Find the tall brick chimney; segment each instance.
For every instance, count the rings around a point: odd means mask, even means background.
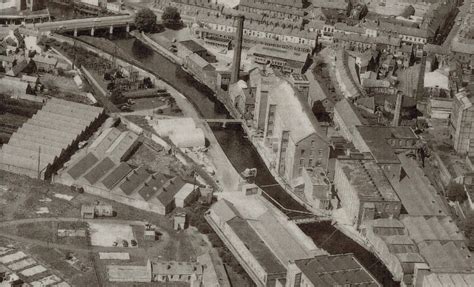
[[[235,44],[233,60],[233,64],[231,78],[231,84],[237,82],[239,79],[240,68],[241,62],[241,53],[242,49],[243,33],[244,19],[245,19],[243,15],[239,15],[235,17],[237,21],[237,27],[235,40]]]

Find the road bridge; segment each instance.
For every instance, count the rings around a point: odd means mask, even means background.
[[[102,17],[79,19],[75,19],[59,21],[38,23],[32,24],[27,24],[26,27],[32,29],[36,30],[40,32],[73,32],[75,38],[80,30],[90,30],[91,36],[94,36],[95,30],[98,29],[109,29],[109,32],[112,34],[115,27],[125,27],[128,33],[130,30],[130,26],[134,24],[135,20],[135,15],[131,13],[127,15],[120,15],[114,16]]]
[[[244,122],[243,120],[239,119],[230,119],[217,118],[213,119],[203,119],[208,123],[221,123],[223,128],[225,128],[227,124],[243,124]]]

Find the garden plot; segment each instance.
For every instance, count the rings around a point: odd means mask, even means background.
[[[24,258],[28,256],[24,253],[20,251],[18,252],[1,257],[0,258],[0,263],[4,264],[7,263],[13,262]]]
[[[95,246],[112,247],[115,245],[122,246],[122,241],[127,241],[130,247],[130,240],[136,240],[133,233],[132,226],[124,224],[98,223],[89,223],[91,241],[91,245]]]
[[[17,271],[25,268],[32,265],[36,264],[36,261],[32,258],[27,258],[20,261],[14,263],[10,265],[8,265],[8,268],[14,271]]]
[[[36,266],[26,269],[19,273],[23,275],[23,276],[30,277],[34,275],[42,273],[47,271],[47,270],[44,266],[40,265],[36,265]]]

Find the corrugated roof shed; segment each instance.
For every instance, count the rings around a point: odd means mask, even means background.
[[[142,198],[146,201],[150,200],[155,194],[157,194],[166,183],[170,178],[169,177],[165,175],[160,173],[155,173],[157,174],[154,174],[150,177],[148,179],[144,185],[138,192]]]
[[[63,115],[50,112],[44,110],[40,110],[31,118],[44,118],[53,119],[62,122],[70,122],[73,124],[80,126],[85,126],[89,125],[90,121],[91,120],[81,119],[74,119],[74,121],[71,121],[71,117]]]
[[[140,167],[137,169],[135,169],[132,173],[127,176],[123,182],[119,187],[119,189],[123,192],[128,195],[132,194],[134,190],[136,190],[139,186],[143,184],[150,175],[150,174],[146,169],[145,167]]]
[[[117,167],[102,180],[102,184],[108,189],[110,190],[132,171],[132,168],[127,163],[123,162]]]
[[[165,206],[169,205],[173,200],[174,202],[174,197],[178,191],[182,188],[186,182],[184,182],[181,177],[176,177],[169,180],[166,185],[162,188],[162,192],[157,195],[158,200]]]
[[[106,153],[112,158],[121,160],[124,155],[135,145],[138,139],[138,135],[130,131],[126,131],[128,132],[123,132],[113,143],[107,150]]]
[[[70,168],[69,168],[67,172],[72,178],[76,180],[88,170],[96,164],[99,160],[93,153],[88,153],[87,155],[80,160]]]
[[[109,158],[107,157],[103,159],[87,173],[84,177],[90,184],[94,184],[98,182],[101,178],[111,171],[115,166],[115,163]]]
[[[10,141],[12,140],[25,141],[30,142],[34,142],[47,145],[54,147],[67,149],[70,146],[64,146],[64,144],[60,142],[58,142],[48,138],[38,137],[34,135],[26,134],[24,134],[16,132],[10,137]]]
[[[121,134],[120,130],[116,128],[109,128],[105,130],[104,130],[93,142],[90,146],[90,148],[95,150],[98,154],[104,154],[114,142]]]
[[[48,154],[54,156],[59,157],[62,155],[63,149],[55,146],[51,146],[50,144],[46,143],[41,143],[30,141],[29,141],[22,139],[15,137],[17,138],[10,138],[8,145],[16,146],[24,148],[33,151],[37,152],[41,151],[42,154]]]

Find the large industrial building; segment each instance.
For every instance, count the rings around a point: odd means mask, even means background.
[[[29,176],[34,178],[47,179],[51,177],[57,169],[61,167],[67,160],[75,149],[77,143],[87,138],[94,129],[102,122],[105,117],[104,110],[100,108],[53,98],[47,101],[45,105],[38,112],[13,134],[8,143],[4,145],[0,150],[0,169]]]
[[[398,218],[401,210],[401,203],[394,189],[385,175],[382,169],[378,166],[374,160],[342,159],[337,159],[335,166],[335,176],[334,183],[343,208],[350,223],[358,228],[361,223],[366,220],[372,220],[375,218]]]
[[[130,165],[126,161],[139,145],[139,136],[131,131],[121,131],[116,128],[107,128],[90,144],[86,152],[79,154],[62,170],[56,181],[66,185],[80,186],[87,192],[144,210],[162,214],[168,214],[177,206],[183,206],[188,202],[196,197],[196,190],[191,183],[187,183],[179,177],[158,173],[154,173],[141,166],[137,167]]]
[[[300,230],[295,223],[289,221],[285,215],[260,195],[256,194],[247,195],[243,193],[233,192],[222,193],[222,198],[210,208],[207,219],[215,231],[258,286],[283,286],[286,279],[287,267],[290,261],[312,258],[319,255],[326,255],[325,251],[318,248],[311,239]]]

